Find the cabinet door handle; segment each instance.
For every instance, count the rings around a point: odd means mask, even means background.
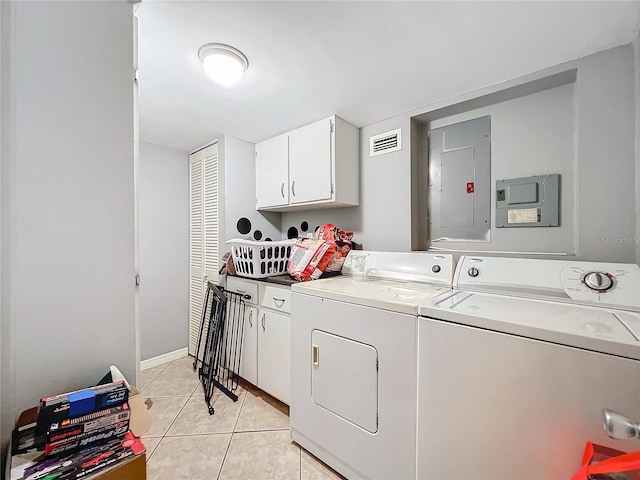
[[[313,344],[312,347],[312,362],[313,366],[319,366],[319,349],[318,345]]]
[[[246,292],[246,290],[236,289],[236,292],[240,294],[245,294]]]
[[[265,315],[267,315],[263,313],[262,320],[262,326],[264,332],[265,330]]]
[[[295,196],[295,182],[296,184],[295,179],[292,183],[291,188],[293,196]]]
[[[284,197],[284,190],[285,184],[286,183],[282,182],[281,187],[281,195],[283,199]]]
[[[283,305],[285,301],[285,299],[276,298],[275,296],[271,297],[273,298],[275,305],[277,308],[281,308]]]
[[[249,322],[251,329],[252,327],[252,318],[253,310],[250,310],[249,318]]]

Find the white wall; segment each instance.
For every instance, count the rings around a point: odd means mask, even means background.
[[[429,128],[433,129],[489,115],[491,119],[491,242],[437,242],[437,247],[455,249],[558,253],[574,254],[574,168],[576,164],[574,153],[574,133],[575,129],[574,112],[574,84],[569,84],[430,122]],[[542,175],[561,174],[560,227],[521,228],[496,228],[495,208],[497,180]],[[421,138],[417,140],[426,146],[426,138]]]
[[[141,359],[145,360],[188,346],[188,258],[189,206],[188,153],[141,142],[140,147],[139,182],[140,276],[140,339]]]
[[[4,347],[4,324],[8,321],[15,383],[10,399],[2,398],[3,419],[35,404],[41,396],[94,384],[113,363],[129,378],[136,379],[134,311],[134,186],[132,4],[123,0],[112,2],[16,2],[11,5],[12,50],[2,57],[3,79],[6,67],[11,67],[11,92],[3,86],[2,99],[11,98],[12,105],[2,105],[2,314]],[[9,433],[2,429],[3,441]]]

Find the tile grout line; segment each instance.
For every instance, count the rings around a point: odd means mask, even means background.
[[[248,433],[252,433],[273,432],[278,432],[287,431],[291,429],[289,428],[270,428],[268,429],[244,430],[240,431],[234,431],[233,433],[241,434]]]
[[[226,458],[230,449],[231,444],[233,440],[233,436],[235,435],[235,430],[246,399],[246,392],[243,396],[242,403],[238,411],[238,415],[234,424],[228,444],[220,466],[216,480],[219,480],[221,474],[223,469]]]
[[[164,397],[167,398],[184,398],[186,397],[187,399],[176,415],[175,417],[166,430],[163,434],[160,442],[162,442],[173,425],[186,406],[189,402],[189,401],[191,397],[190,395],[189,397],[176,395],[172,397]]]
[[[141,392],[153,381],[165,370],[163,369],[157,372],[146,385],[143,385]]]
[[[238,411],[238,415],[235,422],[233,427],[232,434],[236,432],[237,425],[241,414],[245,404],[247,396],[245,390],[245,394],[243,396],[242,403]]]
[[[145,463],[148,463],[164,438],[163,434],[161,437],[160,435],[158,442],[153,450],[150,454],[146,459]],[[144,398],[144,389],[146,389],[166,368],[171,362],[170,362],[164,366],[166,367],[159,371],[157,375],[145,386],[141,392]],[[150,395],[146,398],[150,398],[153,402],[153,400]],[[144,444],[144,440],[141,435],[141,437],[140,437]],[[148,437],[151,438],[159,438],[157,437]],[[155,398],[159,398],[161,397],[157,397]],[[168,397],[171,398],[173,397]],[[146,449],[146,444],[145,447]]]

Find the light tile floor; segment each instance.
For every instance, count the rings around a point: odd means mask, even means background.
[[[152,425],[143,438],[147,451],[147,480],[206,480],[221,479],[335,480],[343,478],[290,440],[288,407],[250,384],[242,383],[236,392],[239,398],[236,403],[216,389],[211,403],[216,414],[209,416],[202,389],[192,366],[193,357],[187,357],[142,372],[143,396],[152,398],[153,404],[151,408]]]

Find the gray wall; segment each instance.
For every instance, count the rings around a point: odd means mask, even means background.
[[[4,52],[6,33],[3,22],[2,78],[10,67],[11,85],[2,84],[2,354],[4,358],[7,332],[12,349],[11,368],[16,382],[6,399],[7,376],[3,370],[2,418],[14,422],[16,413],[35,404],[41,396],[86,386],[95,382],[115,363],[129,379],[136,378],[134,255],[134,185],[132,4],[124,0],[115,2],[16,2],[11,4],[12,50]],[[3,443],[9,432],[2,428]]]
[[[621,262],[635,262],[636,247],[633,243],[636,232],[635,150],[635,88],[634,59],[632,47],[628,45],[580,59],[579,64],[576,96],[577,108],[577,149],[578,165],[577,232],[578,256],[587,259]]]
[[[412,239],[418,226],[411,222],[411,138],[411,118],[475,98],[576,68],[577,72],[573,101],[573,119],[566,115],[567,96],[563,96],[563,119],[573,123],[574,189],[575,200],[565,215],[574,218],[573,236],[576,258],[617,262],[635,262],[637,226],[636,160],[634,155],[635,135],[635,108],[634,57],[631,46],[626,45],[592,55],[539,72],[429,105],[361,129],[361,207],[283,214],[283,231],[304,219],[315,225],[328,222],[356,232],[355,240],[362,242],[366,249],[407,251],[411,249]],[[369,136],[402,127],[404,149],[398,152],[371,158],[368,153]],[[552,142],[566,146],[567,124],[562,124],[557,132],[548,132]],[[511,171],[508,165],[494,164],[495,171]],[[567,246],[567,238],[562,236],[562,247]],[[541,138],[540,142],[547,142],[550,138]],[[499,148],[494,140],[491,148]],[[501,249],[514,250],[500,244]]]
[[[14,419],[13,404],[14,382],[12,368],[11,335],[9,281],[9,265],[8,261],[10,230],[8,226],[9,215],[8,200],[9,173],[7,160],[10,155],[10,145],[8,141],[10,130],[10,78],[8,66],[10,51],[10,25],[9,21],[11,5],[7,2],[0,2],[0,417],[0,436],[1,472],[4,472],[6,442],[12,429]]]
[[[365,250],[411,251],[411,161],[409,137],[410,117],[405,114],[360,129],[360,206],[356,207],[284,213],[282,220],[282,230],[285,234],[290,225],[300,229],[300,223],[306,219],[312,229],[325,223],[332,223],[346,231],[354,231],[354,240],[362,245]],[[403,150],[375,157],[369,157],[369,138],[374,135],[402,127]]]
[[[574,84],[569,84],[430,122],[429,127],[433,129],[487,115],[491,116],[491,242],[436,242],[434,246],[459,250],[481,250],[556,253],[574,254],[574,169],[576,162],[574,156],[574,94]],[[495,228],[496,180],[540,175],[561,174],[561,226],[546,228]],[[426,138],[419,138],[418,142],[426,145]]]
[[[636,168],[636,234],[634,239],[636,247],[636,263],[640,264],[640,35],[635,38],[633,43],[635,66],[635,126],[635,137],[636,141],[635,146]]]
[[[140,341],[141,359],[145,360],[186,347],[188,343],[188,261],[189,201],[188,153],[141,142],[139,168],[139,225],[140,239],[139,252],[141,281],[140,288]]]

